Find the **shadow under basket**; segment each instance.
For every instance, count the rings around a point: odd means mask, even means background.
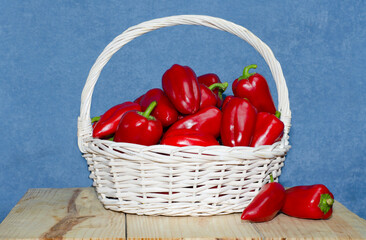
[[[222,19],[208,16],[196,15],[179,15],[147,21],[129,28],[107,45],[91,69],[82,93],[80,115],[78,119],[78,142],[79,148],[88,164],[91,177],[99,199],[106,209],[127,213],[143,215],[188,216],[209,216],[242,212],[255,196],[263,185],[269,182],[270,173],[276,182],[283,168],[286,153],[290,150],[289,139],[291,116],[289,104],[288,91],[281,67],[269,47],[244,27]],[[126,44],[137,37],[154,30],[175,25],[200,25],[228,32],[244,40],[259,52],[268,65],[275,81],[278,95],[278,109],[281,113],[281,120],[285,124],[284,134],[281,141],[269,146],[249,147],[241,147],[213,146],[205,147],[197,146],[179,147],[163,145],[144,146],[136,144],[122,143],[92,138],[92,128],[90,118],[90,112],[91,100],[94,87],[103,68],[112,56]]]

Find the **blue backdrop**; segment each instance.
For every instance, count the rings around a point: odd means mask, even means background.
[[[77,145],[77,118],[79,114],[81,93],[90,68],[105,46],[115,37],[129,27],[151,19],[180,14],[200,14],[223,18],[248,28],[271,48],[282,66],[289,90],[292,125],[290,135],[291,149],[287,156],[280,180],[284,186],[289,186],[323,183],[334,193],[336,199],[361,217],[366,218],[366,173],[365,169],[366,105],[365,63],[366,59],[366,5],[364,1],[291,1],[152,1],[6,1],[0,1],[0,112],[2,119],[0,126],[1,140],[0,183],[0,222],[29,188],[62,188],[91,186],[86,161],[82,158]],[[100,115],[108,108],[123,101],[132,100],[150,88],[161,86],[161,75],[174,63],[191,66],[198,75],[213,71],[230,83],[241,74],[244,66],[255,63],[259,66],[256,70],[266,77],[277,102],[275,87],[268,67],[262,58],[249,44],[230,34],[201,26],[178,26],[154,31],[132,41],[114,55],[102,72],[95,89],[91,110],[92,115]]]

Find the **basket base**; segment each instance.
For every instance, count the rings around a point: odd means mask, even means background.
[[[228,214],[242,212],[257,194],[263,185],[270,181],[269,177],[271,173],[276,182],[281,173],[285,158],[285,150],[278,148],[284,152],[280,157],[272,157],[272,154],[268,154],[269,158],[262,158],[267,156],[258,151],[256,152],[261,158],[246,158],[245,154],[239,154],[235,152],[226,152],[212,151],[208,148],[203,149],[212,152],[190,152],[182,148],[169,154],[159,152],[150,148],[144,152],[123,148],[118,144],[101,142],[105,145],[99,145],[95,149],[105,151],[100,153],[96,151],[84,155],[88,163],[91,177],[99,199],[106,209],[132,214],[143,215],[184,216],[208,216]]]

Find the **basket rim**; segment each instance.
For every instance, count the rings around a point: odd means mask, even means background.
[[[153,150],[157,148],[162,148],[163,145],[165,149],[174,150],[178,150],[182,151],[191,152],[197,150],[201,152],[205,151],[205,150],[209,151],[212,149],[217,149],[225,151],[237,151],[239,152],[243,150],[250,150],[254,152],[259,151],[266,149],[266,150],[271,149],[278,148],[286,145],[280,141],[276,142],[271,145],[262,145],[254,147],[246,146],[234,146],[232,147],[223,145],[201,146],[195,146],[197,145],[179,147],[175,146],[167,145],[156,144],[148,146],[143,145],[134,143],[122,142],[116,142],[106,139],[89,138],[88,142],[98,142],[110,146],[128,147],[135,148],[139,148],[143,150],[141,151],[148,150]]]
[[[277,142],[272,145],[268,145],[256,147],[230,147],[221,145],[204,147],[200,146],[192,146],[180,147],[164,145],[158,145],[146,146],[132,143],[116,142],[91,138],[88,144],[88,152],[83,155],[87,158],[91,155],[98,157],[103,157],[102,161],[108,158],[110,167],[116,163],[124,165],[124,161],[136,162],[141,164],[154,162],[155,163],[170,164],[173,166],[178,166],[187,164],[192,165],[211,163],[216,163],[219,165],[233,165],[250,163],[251,162],[256,163],[264,161],[271,161],[276,158],[285,156],[292,146],[286,145],[282,142]]]

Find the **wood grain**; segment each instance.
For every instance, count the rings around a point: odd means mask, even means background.
[[[348,210],[343,205],[336,201],[335,203],[333,216],[327,220],[317,220],[301,219],[287,216],[284,214],[279,214],[272,220],[268,222],[258,223],[252,223],[240,220],[240,214],[233,214],[222,216],[193,218],[191,217],[159,217],[127,215],[127,225],[128,239],[189,239],[193,238],[200,239],[273,239],[277,240],[290,239],[366,239],[366,220],[359,217]]]
[[[366,220],[359,217],[350,211],[337,201],[335,202],[333,216],[328,220],[309,220],[295,218],[280,214],[271,221],[262,223],[252,223],[240,220],[240,214],[236,214],[208,217],[174,217],[152,216],[142,216],[120,213],[104,209],[102,205],[97,198],[94,188],[68,188],[66,189],[30,189],[13,209],[0,225],[0,240],[11,239],[39,239],[43,240],[50,239],[95,239],[109,239],[113,240],[118,239],[128,240],[133,239],[157,239],[161,240],[166,239],[239,239],[247,240],[272,239],[279,240],[294,239],[366,239]]]
[[[12,210],[0,225],[0,239],[89,239],[93,238],[100,239],[125,239],[125,214],[118,213],[110,211],[106,211],[98,200],[93,188],[67,188],[65,189],[30,189]]]
[[[239,214],[226,215],[209,217],[175,217],[147,216],[127,215],[127,225],[128,239],[209,239],[261,239],[260,235],[256,230],[251,223],[242,223]]]

